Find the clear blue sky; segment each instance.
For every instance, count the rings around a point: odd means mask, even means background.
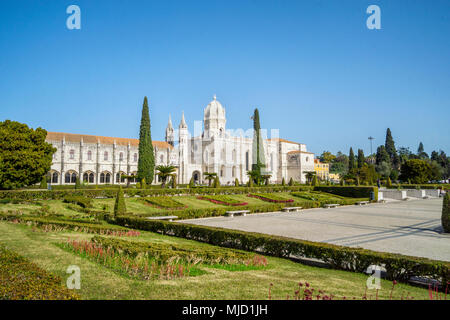
[[[411,0],[279,1],[247,0],[209,1],[92,1],[1,0],[0,8],[0,120],[9,119],[54,131],[137,138],[143,96],[149,97],[153,140],[163,140],[169,112],[177,127],[184,109],[189,128],[193,129],[193,120],[202,120],[203,110],[215,93],[226,109],[228,128],[248,128],[252,125],[250,117],[255,107],[259,107],[262,128],[279,128],[281,137],[307,144],[309,150],[319,154],[324,150],[348,152],[350,146],[370,151],[368,136],[375,136],[374,147],[384,142],[386,128],[390,127],[397,146],[408,146],[415,152],[420,140],[428,153],[437,148],[450,153],[450,0],[418,1]],[[66,25],[66,9],[71,3],[81,7],[81,30],[67,30]],[[366,9],[371,3],[381,7],[381,30],[368,30],[366,26]]]

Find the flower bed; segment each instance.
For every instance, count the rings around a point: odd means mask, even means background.
[[[146,203],[155,206],[159,208],[169,209],[176,210],[183,209],[187,208],[187,205],[185,205],[176,200],[175,200],[171,197],[147,197],[142,199]]]
[[[65,288],[61,285],[62,279],[57,276],[47,272],[23,257],[1,246],[0,247],[0,300],[75,300],[80,298],[75,292]]]
[[[385,265],[387,279],[406,281],[413,276],[428,277],[439,281],[444,284],[450,281],[450,262],[433,260],[425,258],[407,256],[399,254],[379,252],[365,249],[348,247],[324,243],[314,242],[278,236],[212,227],[161,221],[153,221],[127,216],[116,217],[116,223],[120,225],[128,225],[137,229],[160,233],[208,243],[213,245],[250,251],[256,251],[262,254],[288,258],[294,256],[321,260],[328,264],[331,268],[364,273],[370,265]]]
[[[50,219],[43,217],[32,217],[0,213],[0,221],[3,220],[9,221],[15,223],[21,223],[38,228],[46,232],[57,232],[69,230],[77,232],[101,234],[101,235],[122,236],[135,237],[140,235],[139,231],[113,225],[106,225],[91,223],[73,222],[64,220]]]
[[[268,202],[277,203],[290,203],[295,201],[292,199],[286,199],[273,194],[267,193],[252,193],[247,195],[249,197],[257,198],[264,201]]]
[[[216,204],[218,204],[230,206],[244,206],[248,204],[247,202],[240,202],[240,201],[225,195],[217,195],[213,196],[209,195],[206,195],[202,196],[198,196],[197,199],[206,200]]]

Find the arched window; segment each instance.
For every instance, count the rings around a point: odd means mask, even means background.
[[[236,152],[235,148],[232,152],[232,161],[235,162],[236,162]]]
[[[58,183],[58,178],[59,174],[57,172],[53,172],[51,178],[51,183]]]
[[[100,175],[100,183],[105,183],[105,175],[106,174],[102,173]]]
[[[89,150],[87,153],[87,160],[92,160],[92,151]]]
[[[134,153],[134,162],[137,162],[138,160],[138,154],[136,153]]]
[[[90,183],[94,183],[94,174],[91,172],[85,172],[83,175],[83,181],[86,182]]]
[[[106,173],[105,178],[105,183],[110,183],[111,181],[111,174],[110,173]]]
[[[125,181],[125,173],[123,172],[119,172],[121,173],[117,173],[116,176],[116,183],[119,183],[119,179],[121,184],[122,183],[126,182]]]
[[[306,157],[306,162],[310,161],[309,160],[309,157]]]
[[[119,161],[123,161],[123,152],[120,152],[119,155]]]
[[[164,163],[164,156],[162,155],[160,155],[160,163]]]
[[[225,166],[221,166],[220,172],[220,176],[223,177],[224,177],[225,173]]]
[[[77,173],[73,171],[68,171],[67,173],[66,171],[65,178],[65,183],[76,183],[77,175]]]
[[[69,155],[70,159],[74,159],[75,155],[75,150],[72,149],[69,151]]]
[[[108,161],[108,153],[106,150],[104,153],[104,161]]]

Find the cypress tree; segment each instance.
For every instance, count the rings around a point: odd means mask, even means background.
[[[351,146],[349,153],[349,171],[350,171],[355,168],[355,156],[352,148]]]
[[[141,187],[142,189],[146,189],[147,187],[146,180],[144,177],[141,181]]]
[[[396,150],[394,140],[393,140],[390,128],[388,128],[386,132],[385,149],[389,156],[391,161],[391,165],[396,168],[399,166],[400,159]]]
[[[239,181],[236,177],[235,182],[235,187],[239,187]]]
[[[386,150],[385,146],[382,145],[377,148],[376,159],[376,164],[379,165],[383,162],[390,163],[390,159],[389,155]]]
[[[282,179],[282,184],[281,182],[282,186],[285,186],[286,185],[284,176]]]
[[[319,185],[318,180],[316,175],[314,175],[312,181],[312,186],[318,186]]]
[[[147,97],[144,98],[142,112],[139,139],[139,151],[138,170],[137,177],[141,182],[144,178],[151,183],[154,177],[154,169],[155,165],[154,158],[154,154],[151,136],[151,127],[150,122],[148,102]]]
[[[362,149],[358,149],[357,163],[358,167],[358,168],[362,168],[365,162],[365,158],[364,153]]]
[[[293,186],[294,184],[293,178],[291,177],[288,183],[289,186]]]
[[[192,176],[189,183],[189,188],[193,188],[195,186],[194,179]]]
[[[386,187],[391,188],[392,187],[392,183],[390,177],[388,177],[387,180]]]
[[[119,186],[115,201],[114,210],[114,216],[117,216],[126,214],[126,207],[124,198],[124,194],[121,186]]]
[[[254,110],[253,121],[254,136],[253,143],[253,158],[257,162],[252,164],[252,171],[256,171],[260,177],[261,173],[262,175],[261,169],[265,167],[264,149],[263,142],[261,135],[261,131],[259,113],[257,108]]]

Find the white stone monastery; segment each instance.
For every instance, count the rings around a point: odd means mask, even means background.
[[[248,181],[247,171],[251,170],[254,156],[252,150],[253,138],[247,134],[242,130],[226,130],[226,122],[225,109],[215,97],[204,109],[203,127],[197,136],[191,136],[183,114],[177,131],[173,128],[170,116],[166,130],[165,141],[153,141],[155,156],[155,165],[172,165],[177,167],[178,184],[188,184],[192,176],[197,184],[207,184],[203,173],[208,172],[218,173],[221,185],[234,184],[236,177],[241,184]],[[66,133],[48,132],[47,139],[57,150],[54,154],[50,174],[52,184],[74,184],[77,178],[87,183],[94,184],[110,184],[127,183],[121,175],[137,175],[139,139],[118,138]],[[305,182],[305,172],[314,171],[314,154],[307,151],[305,144],[293,142],[278,138],[263,139],[266,164],[265,171],[271,173],[271,183],[280,183],[284,177],[287,183],[291,177],[296,181]],[[154,183],[158,183],[159,178],[156,174]],[[135,179],[131,179],[132,183],[136,183]]]

